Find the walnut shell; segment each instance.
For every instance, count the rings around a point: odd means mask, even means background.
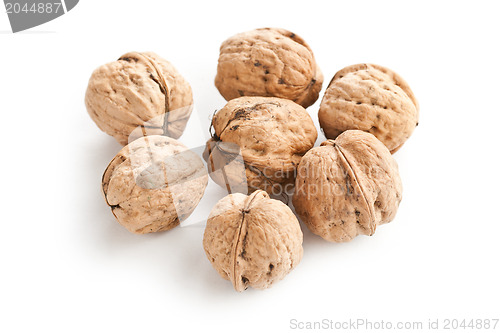
[[[259,190],[248,196],[240,193],[228,195],[219,201],[212,210],[209,216],[203,239],[203,244],[207,257],[219,274],[225,279],[230,280],[237,291],[243,291],[250,286],[259,289],[269,288],[272,284],[284,278],[301,260],[303,253],[302,243],[303,237],[298,220],[288,206],[277,200],[270,199],[267,193]]]
[[[201,158],[175,139],[158,135],[153,135],[140,138],[132,142],[121,150],[110,163],[104,173],[102,180],[102,188],[105,199],[119,223],[133,233],[140,234],[168,230],[176,226],[190,215],[196,207],[203,196],[208,180],[205,168]]]
[[[311,118],[304,108],[290,100],[270,97],[241,97],[229,101],[226,106],[217,112],[212,119],[212,125],[214,130],[213,139],[208,141],[204,156],[213,180],[222,187],[233,186],[233,192],[249,192],[259,189],[278,195],[288,191],[287,185],[293,190],[296,169],[303,155],[314,146],[318,134]]]
[[[313,148],[303,157],[299,165],[293,201],[294,206],[298,215],[311,231],[329,241],[340,242],[350,241],[359,234],[372,235],[378,225],[392,221],[395,216],[402,197],[402,186],[396,162],[385,145],[371,134],[357,130],[349,130],[339,135],[336,140],[329,140],[322,143],[320,147]]]
[[[100,129],[113,137],[120,143],[124,145],[144,135],[143,130],[148,135],[162,134],[175,138],[180,137],[184,130],[193,108],[193,100],[191,88],[189,84],[168,61],[151,52],[131,52],[122,56],[116,61],[103,65],[94,71],[89,81],[85,99],[85,103],[89,114]]]
[[[305,107],[312,105],[318,98],[323,82],[323,76],[316,62],[312,51],[307,43],[297,35],[284,29],[272,28],[264,28],[238,34],[228,39],[221,45],[215,84],[219,91],[227,101],[242,96],[258,96],[277,97],[289,99]]]
[[[371,64],[359,64],[346,67],[335,74],[326,91],[320,106],[318,117],[322,129],[328,139],[334,139],[345,130],[354,129],[366,131],[374,135],[388,147],[392,154],[398,150],[410,136],[418,124],[419,108],[416,98],[406,82],[396,73],[382,66]]]

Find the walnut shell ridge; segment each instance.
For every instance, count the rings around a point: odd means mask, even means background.
[[[184,130],[193,108],[193,98],[191,88],[189,84],[170,63],[152,52],[132,52],[125,54],[116,61],[101,66],[94,71],[89,81],[85,98],[85,103],[90,116],[101,130],[114,137],[120,144],[124,145],[144,135],[156,135],[160,134],[176,138],[180,137]]]
[[[314,146],[317,136],[317,131],[311,118],[303,107],[289,100],[272,97],[241,97],[229,101],[226,106],[217,112],[212,119],[213,134],[211,139],[207,142],[204,158],[207,162],[211,177],[216,183],[225,188],[230,185],[233,190],[228,193],[237,192],[250,193],[258,188],[277,195],[284,193],[290,188],[292,193],[295,177],[296,169],[303,155]]]
[[[277,200],[271,199],[267,193],[259,190],[248,196],[240,193],[230,194],[219,201],[212,210],[209,216],[203,239],[203,245],[208,259],[219,274],[225,279],[230,280],[237,291],[243,291],[250,286],[259,289],[265,289],[284,278],[292,269],[298,265],[303,255],[303,235],[298,220],[288,206]]]
[[[201,199],[208,182],[208,178],[203,162],[200,157],[176,140],[165,136],[153,135],[140,138],[123,147],[110,163],[104,173],[102,180],[102,190],[106,201],[119,223],[133,233],[139,234],[169,230],[173,228],[188,217],[196,207]]]
[[[318,98],[323,82],[323,76],[316,62],[312,51],[308,44],[299,36],[285,29],[273,28],[262,28],[238,34],[228,39],[221,44],[215,84],[222,96],[228,101],[241,96],[257,96],[276,97],[289,99],[305,107],[312,105]]]
[[[352,129],[363,130],[374,135],[387,146],[391,153],[396,152],[411,135],[418,124],[419,112],[419,105],[411,89],[404,79],[391,70],[381,66],[372,64],[357,64],[345,68],[336,73],[326,90],[318,114],[320,125],[328,139],[334,139],[344,131]]]
[[[392,221],[395,216],[402,197],[402,186],[397,164],[385,145],[369,133],[357,130],[349,130],[339,135],[336,140],[329,140],[322,143],[320,147],[313,148],[302,158],[298,170],[293,203],[297,214],[312,232],[329,241],[338,242],[346,242],[351,240],[359,234],[368,235],[373,235],[377,226]]]

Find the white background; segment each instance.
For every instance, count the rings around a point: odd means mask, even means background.
[[[6,14],[0,13],[1,192],[0,267],[0,332],[176,332],[191,331],[284,332],[290,330],[290,319],[301,321],[365,319],[376,321],[423,321],[426,328],[428,318],[500,318],[499,236],[500,232],[498,178],[500,68],[498,2],[309,1],[199,1],[110,1],[84,0],[65,16],[23,33],[11,34]],[[271,289],[234,292],[230,282],[221,279],[206,258],[202,246],[204,221],[214,203],[225,193],[211,182],[203,201],[189,220],[192,225],[163,233],[142,236],[130,234],[115,221],[100,192],[101,173],[120,148],[113,138],[99,131],[86,112],[83,100],[87,83],[93,69],[130,51],[154,51],[172,62],[193,87],[196,109],[181,140],[191,146],[202,145],[207,137],[208,116],[226,103],[213,85],[220,43],[235,33],[267,26],[287,28],[303,37],[311,46],[327,83],[337,70],[358,62],[373,62],[394,69],[408,81],[421,105],[420,124],[406,145],[395,155],[403,181],[404,197],[395,221],[379,228],[373,237],[360,236],[348,244],[331,244],[310,233],[304,226],[304,258],[297,268]],[[308,109],[316,123],[319,101]]]

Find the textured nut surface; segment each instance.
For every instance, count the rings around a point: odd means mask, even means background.
[[[169,62],[150,52],[131,52],[122,56],[116,61],[103,65],[94,71],[89,81],[85,99],[85,103],[89,114],[100,129],[113,137],[124,146],[144,134],[138,127],[143,126],[148,135],[163,134],[177,139],[182,134],[192,110],[193,100],[191,88],[188,83]]]
[[[378,225],[389,222],[393,220],[402,197],[402,186],[398,171],[398,166],[387,148],[371,134],[357,130],[349,130],[339,135],[336,140],[329,140],[322,143],[320,147],[313,148],[303,157],[299,165],[293,202],[295,208],[298,215],[311,231],[329,241],[342,242],[350,241],[359,234],[372,235]]]
[[[227,182],[232,185],[244,184],[244,189],[239,188],[238,191],[246,192],[247,186],[250,192],[256,189],[262,189],[271,193],[273,186],[277,190],[287,184],[293,185],[296,169],[303,155],[314,146],[317,134],[313,121],[305,109],[299,105],[289,100],[269,97],[241,97],[228,102],[226,106],[217,112],[212,119],[212,125],[214,130],[213,139],[209,140],[204,156],[207,161],[212,179],[222,187],[226,187]],[[243,159],[232,160],[234,165],[227,165],[228,160],[239,154]]]
[[[242,96],[269,96],[289,99],[305,107],[312,105],[317,100],[323,81],[323,76],[315,61],[313,52],[304,40],[295,34],[284,29],[272,28],[262,28],[238,34],[225,41],[221,46],[215,85],[226,100],[230,100]]]
[[[398,150],[410,136],[418,124],[419,108],[416,98],[406,82],[396,73],[379,65],[367,64],[359,64],[347,67],[337,72],[327,88],[320,106],[319,115],[320,125],[328,139],[334,139],[345,130],[354,129],[366,131],[374,135],[388,147],[392,154]]]
[[[248,196],[239,193],[227,195],[217,203],[210,213],[204,235],[203,244],[207,257],[219,274],[225,279],[230,280],[237,291],[242,291],[250,286],[259,289],[264,289],[269,287],[274,283],[284,278],[301,260],[303,253],[302,243],[303,235],[298,221],[291,209],[280,201],[271,199],[266,192],[258,190]]]
[[[175,139],[157,135],[153,135],[140,138],[132,142],[121,150],[110,163],[103,175],[102,188],[105,199],[119,223],[131,232],[140,234],[168,230],[176,226],[190,215],[203,196],[208,180],[207,174],[201,158]]]

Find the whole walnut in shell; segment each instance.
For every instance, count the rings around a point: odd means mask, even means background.
[[[407,83],[396,73],[391,70],[381,66],[372,64],[359,64],[346,67],[335,74],[326,91],[320,106],[319,115],[319,121],[327,139],[334,139],[345,130],[356,129],[365,131],[374,135],[388,147],[392,154],[398,150],[410,136],[418,124],[419,112],[418,102]]]
[[[270,97],[241,97],[230,101],[213,116],[212,123],[214,132],[211,139],[207,142],[207,147],[204,154],[212,179],[222,187],[231,187],[233,192],[251,192],[259,188],[278,195],[287,191],[287,186],[293,190],[296,169],[303,155],[314,146],[317,134],[313,121],[305,109],[299,105],[289,100]]]
[[[237,291],[243,291],[250,286],[259,289],[269,288],[272,284],[284,278],[301,260],[303,253],[302,243],[303,237],[298,220],[288,206],[277,200],[270,199],[267,193],[259,190],[248,196],[240,193],[228,195],[219,201],[212,210],[209,216],[203,239],[203,244],[207,257],[219,274],[225,279],[230,280]]]
[[[153,135],[140,138],[132,142],[121,150],[110,163],[103,175],[102,182],[102,188],[105,199],[119,223],[133,233],[141,234],[169,230],[176,226],[190,215],[196,207],[203,196],[208,180],[207,174],[201,158],[175,139],[158,135]]]
[[[397,164],[387,148],[371,134],[357,130],[348,130],[338,136],[336,140],[329,140],[322,143],[320,147],[313,148],[303,157],[299,165],[293,201],[294,206],[298,215],[311,231],[329,241],[340,242],[350,241],[359,234],[372,235],[378,225],[392,221],[395,216],[402,197],[402,186],[398,171]]]
[[[103,65],[94,71],[89,81],[85,99],[86,106],[89,114],[100,129],[113,137],[123,145],[145,135],[161,134],[175,138],[180,137],[184,130],[193,108],[193,100],[191,88],[189,84],[168,61],[151,52],[131,52],[122,56],[116,61]]]
[[[312,51],[307,43],[297,35],[284,29],[272,28],[264,28],[238,34],[228,39],[221,45],[215,85],[226,100],[230,100],[242,96],[264,96],[277,97],[289,99],[305,107],[312,105],[317,100],[323,81],[323,76],[316,62]]]

